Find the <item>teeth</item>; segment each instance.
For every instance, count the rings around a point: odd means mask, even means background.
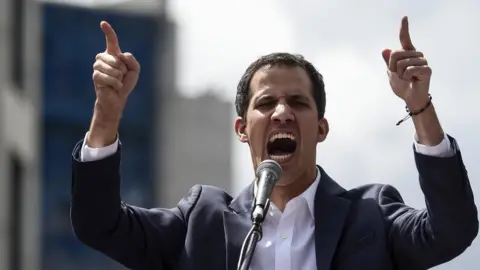
[[[291,156],[293,155],[291,154],[284,154],[280,155],[270,155],[270,158],[274,160],[274,161],[281,162],[287,159]]]
[[[295,137],[294,135],[289,133],[285,133],[281,132],[282,133],[277,133],[273,135],[269,138],[269,142],[272,142],[277,139],[284,138],[288,138],[294,141],[295,141]]]

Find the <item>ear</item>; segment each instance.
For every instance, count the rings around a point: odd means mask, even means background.
[[[329,126],[328,122],[326,118],[323,118],[318,121],[318,133],[317,142],[322,142],[326,139],[329,132]]]
[[[239,117],[235,120],[234,127],[235,131],[240,142],[244,143],[248,142],[248,138],[246,134],[246,123],[244,119],[245,118]]]

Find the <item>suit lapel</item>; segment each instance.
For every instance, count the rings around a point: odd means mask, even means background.
[[[224,214],[224,224],[226,243],[226,251],[227,269],[236,269],[242,245],[245,238],[251,226],[251,221],[250,221],[248,213],[237,214],[237,213],[225,211]]]
[[[315,195],[315,242],[317,269],[330,269],[332,259],[336,250],[338,242],[341,236],[345,220],[348,214],[350,206],[350,201],[339,196],[346,191],[329,177],[323,169],[319,167],[321,174],[321,179]],[[230,204],[229,209],[224,211],[223,215],[226,247],[226,265],[227,269],[232,270],[236,269],[242,245],[245,238],[251,226],[250,211],[253,200],[253,183],[240,193],[240,195]]]
[[[315,245],[316,253],[317,269],[330,269],[332,260],[339,240],[341,236],[344,223],[350,208],[350,201],[339,196],[340,194],[346,191],[336,183],[320,168],[321,174],[321,178],[315,197]]]
[[[253,184],[244,189],[236,199],[230,204],[229,209],[224,211],[223,216],[225,234],[226,254],[226,265],[227,269],[232,270],[237,269],[237,265],[242,245],[244,240],[250,229],[252,224],[250,216],[250,210],[253,199]]]

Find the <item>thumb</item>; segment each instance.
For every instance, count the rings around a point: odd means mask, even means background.
[[[139,73],[140,71],[140,65],[133,55],[132,54],[127,52],[128,53],[123,53],[118,55],[118,56],[122,62],[126,65],[128,71],[132,71],[135,73]]]
[[[382,52],[382,56],[387,66],[389,66],[391,51],[392,53],[391,49],[384,49]]]
[[[131,92],[133,90],[137,83],[139,76],[140,69],[140,65],[133,55],[130,53],[123,53],[118,55],[118,56],[122,62],[126,65],[128,71],[126,73],[123,80],[123,84],[124,88],[128,90],[127,94]]]

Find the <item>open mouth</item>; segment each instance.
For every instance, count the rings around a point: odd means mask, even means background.
[[[293,156],[294,151],[295,152],[297,145],[296,139],[294,135],[290,133],[276,133],[271,136],[267,144],[267,152],[270,158],[278,162],[282,162],[286,161]]]

